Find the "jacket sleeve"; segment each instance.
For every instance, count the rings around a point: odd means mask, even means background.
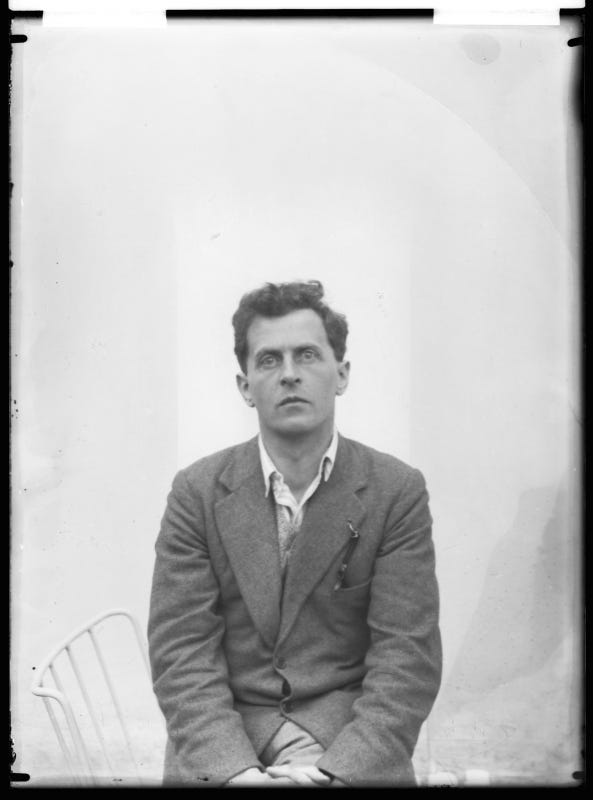
[[[438,622],[439,604],[428,497],[424,480],[420,472],[412,469],[404,489],[389,513],[382,544],[377,555],[371,589],[368,617],[371,638],[365,664],[367,669],[360,696],[353,705],[353,718],[340,732],[316,765],[349,785],[413,784],[415,780],[411,760],[421,725],[429,713],[440,685],[442,656]]]
[[[221,643],[224,632],[224,623],[219,611],[219,589],[210,561],[199,498],[191,490],[182,471],[174,479],[156,545],[156,559],[152,587],[148,628],[149,649],[154,690],[166,721],[170,748],[175,752],[176,781],[183,784],[218,786],[245,769],[261,765],[246,733],[240,715],[233,707],[233,698],[228,681],[228,670]]]

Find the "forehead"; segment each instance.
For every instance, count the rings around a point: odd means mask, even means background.
[[[330,347],[326,332],[321,319],[317,313],[311,309],[301,309],[290,312],[282,317],[255,317],[248,330],[247,337],[249,348],[249,354],[252,355],[262,349],[284,349],[297,347],[304,344],[316,344],[323,347]]]

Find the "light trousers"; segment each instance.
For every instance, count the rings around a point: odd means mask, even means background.
[[[270,741],[260,756],[260,760],[264,766],[295,764],[315,764],[325,751],[321,744],[306,731],[290,720],[286,720]]]

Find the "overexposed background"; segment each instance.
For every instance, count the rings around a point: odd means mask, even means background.
[[[338,426],[344,434],[401,457],[423,470],[430,489],[441,596],[445,667],[443,687],[428,725],[431,761],[441,770],[488,769],[497,781],[567,783],[580,767],[579,375],[580,131],[575,105],[578,49],[566,43],[581,32],[574,21],[555,27],[445,27],[410,20],[224,21],[171,24],[160,30],[55,29],[21,22],[29,41],[14,48],[12,112],[12,410],[12,720],[16,770],[42,779],[63,773],[62,759],[42,705],[29,691],[36,667],[55,643],[86,618],[114,605],[128,607],[146,625],[154,542],[174,471],[199,457],[256,434],[256,420],[237,395],[230,318],[242,293],[267,280],[321,279],[330,302],[350,319],[351,386],[338,403]],[[161,769],[162,724],[145,685],[147,731],[154,731],[153,771]]]

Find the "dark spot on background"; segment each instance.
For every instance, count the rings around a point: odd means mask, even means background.
[[[497,60],[500,54],[501,48],[500,44],[496,38],[491,35],[482,33],[472,33],[461,36],[460,43],[461,47],[469,59],[480,65],[487,65],[492,63]]]

